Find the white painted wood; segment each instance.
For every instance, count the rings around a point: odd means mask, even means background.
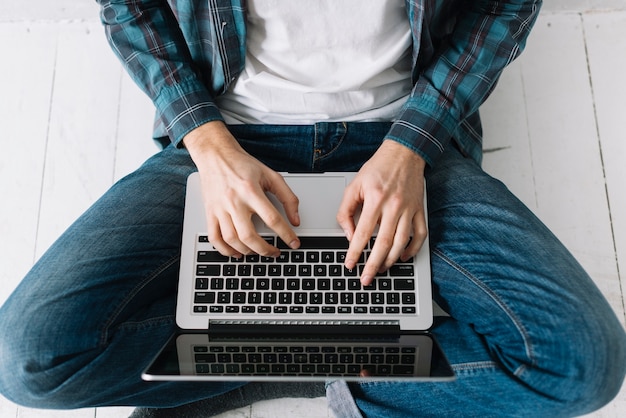
[[[33,263],[36,239],[36,231],[40,198],[50,102],[53,81],[57,26],[52,24],[0,24],[0,39],[12,39],[16,42],[0,42],[0,56],[11,57],[17,65],[0,65],[0,89],[5,99],[0,100],[0,123],[3,128],[2,147],[5,151],[0,154],[0,195],[4,196],[0,212],[0,252],[3,256],[0,271],[0,305],[2,305]],[[17,417],[18,407],[0,395],[0,417]],[[32,54],[37,48],[41,48],[40,54]]]
[[[609,198],[615,243],[621,280],[621,288],[623,293],[626,283],[626,188],[624,184],[626,177],[626,131],[624,124],[626,113],[626,80],[622,74],[626,64],[626,42],[624,34],[626,26],[626,12],[607,14],[587,14],[583,15],[593,91],[606,178],[606,185]],[[594,416],[605,418],[624,416],[626,409],[626,384],[614,401]],[[622,299],[622,310],[626,299]]]
[[[113,175],[118,100],[121,68],[112,60],[99,23],[60,24],[59,45],[45,171],[45,179],[41,206],[40,227],[37,245],[37,255],[41,254],[52,242],[110,186]]]
[[[535,178],[535,190],[537,198],[537,214],[564,243],[587,270],[607,298],[619,316],[623,316],[621,295],[604,183],[604,178],[586,58],[581,19],[579,15],[555,14],[541,17],[529,41],[527,53],[521,60],[523,70],[529,132]]]
[[[304,418],[322,418],[333,417],[333,415],[327,407],[327,403],[325,397],[311,399],[291,398],[282,399],[278,402],[274,401],[266,401],[258,402],[252,405],[250,418],[266,418],[281,417]]]
[[[483,167],[485,171],[505,183],[510,190],[532,210],[536,210],[537,206],[530,146],[528,131],[522,69],[519,62],[514,62],[505,70],[497,87],[481,109],[484,135],[484,147]]]
[[[158,146],[152,141],[152,129],[155,109],[151,101],[134,83],[128,74],[124,71],[122,76],[119,112],[114,176],[116,181],[133,171],[141,165],[145,160],[158,151]]]
[[[2,128],[1,142],[3,151],[0,155],[0,194],[3,198],[0,228],[0,252],[3,256],[0,268],[0,306],[33,264],[34,254],[47,132],[55,60],[56,40],[58,29],[55,24],[0,24],[0,39],[12,39],[16,42],[0,42],[0,57],[11,57],[12,65],[0,65],[0,91],[5,99],[0,100],[0,124]],[[31,53],[40,48],[38,55]]]
[[[135,408],[131,407],[106,407],[104,408],[97,408],[95,412],[95,418],[113,418],[128,417],[132,413]]]
[[[585,29],[593,89],[607,185],[615,243],[622,286],[622,289],[626,288],[626,130],[625,124],[626,110],[626,79],[623,71],[626,66],[626,39],[623,32],[626,27],[626,11],[607,15],[591,14],[584,15]]]
[[[95,414],[95,409],[66,410],[46,410],[26,408],[20,408],[16,418],[94,418]]]

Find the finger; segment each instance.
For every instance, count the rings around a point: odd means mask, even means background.
[[[276,257],[280,254],[280,250],[276,247],[271,245],[263,238],[259,235],[252,220],[251,215],[247,218],[243,218],[235,221],[235,227],[237,236],[239,241],[252,252],[263,256],[272,257]]]
[[[208,237],[209,241],[214,248],[221,254],[225,256],[239,258],[242,256],[242,252],[238,251],[229,245],[222,237],[222,235],[218,220],[212,216],[207,216],[207,229]]]
[[[412,228],[413,222],[411,217],[407,215],[408,216],[401,216],[397,225],[393,243],[379,271],[387,270],[404,254],[411,238]]]
[[[344,232],[348,241],[352,240],[356,226],[354,218],[359,208],[362,203],[362,199],[360,197],[356,187],[353,182],[346,189],[339,207],[336,219],[338,223]]]
[[[224,243],[229,246],[242,255],[246,255],[255,251],[253,250],[240,239],[239,232],[235,223],[233,219],[227,213],[225,215],[218,219],[221,238]]]
[[[274,172],[275,175],[272,176],[270,184],[267,189],[270,193],[274,194],[283,207],[288,219],[292,225],[297,226],[300,224],[300,220],[298,208],[299,206],[299,199],[293,192],[280,174]]]
[[[375,205],[368,205],[365,203],[358,223],[353,234],[346,256],[345,266],[349,269],[354,269],[357,262],[372,236],[375,229],[378,224],[379,213]]]
[[[374,246],[367,260],[361,275],[361,281],[363,285],[369,285],[373,280],[376,274],[381,270],[393,247],[400,245],[396,243],[398,224],[398,216],[386,215],[381,220],[381,224],[375,242]],[[403,244],[405,246],[406,240]]]
[[[428,233],[426,220],[424,211],[420,211],[416,213],[413,219],[413,235],[409,244],[403,252],[401,256],[401,261],[406,261],[417,254],[423,245],[424,242],[427,238]]]
[[[286,243],[292,248],[298,248],[300,244],[297,235],[285,219],[267,197],[264,194],[251,197],[251,204],[256,213],[267,226],[272,230]],[[256,234],[258,238],[262,240],[258,234]]]

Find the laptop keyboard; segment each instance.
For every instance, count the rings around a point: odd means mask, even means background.
[[[329,376],[358,376],[365,371],[368,376],[412,376],[415,372],[417,351],[416,347],[406,346],[362,345],[351,346],[346,344],[338,346],[332,345],[267,345],[229,345],[225,346],[213,345],[209,346],[197,345],[193,347],[195,372],[200,375],[230,375]]]
[[[292,315],[329,314],[373,314],[414,315],[416,311],[416,286],[413,259],[397,263],[387,272],[379,274],[371,286],[362,287],[359,279],[361,271],[374,243],[374,238],[370,241],[355,269],[349,270],[343,266],[349,242],[343,237],[300,237],[301,247],[296,250],[291,249],[278,237],[263,237],[282,251],[278,258],[249,255],[239,259],[223,256],[214,250],[205,250],[201,248],[212,248],[208,243],[208,237],[200,235],[197,253],[193,311],[198,314],[210,313],[214,316],[226,316],[230,314],[288,314]]]

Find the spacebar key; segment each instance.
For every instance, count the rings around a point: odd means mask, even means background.
[[[333,237],[317,237],[306,236],[302,237],[299,237],[300,243],[300,249],[339,250],[344,249],[348,249],[349,243],[346,238],[341,236]],[[280,249],[289,249],[290,247],[280,239],[278,239],[277,247]]]

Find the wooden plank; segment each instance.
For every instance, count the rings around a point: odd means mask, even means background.
[[[127,417],[131,415],[135,408],[131,407],[104,407],[100,408],[96,408],[95,418],[123,418]]]
[[[624,129],[624,117],[626,113],[626,80],[623,76],[623,69],[626,64],[626,12],[617,13],[590,14],[583,15],[592,85],[606,180],[606,186],[609,199],[614,239],[621,281],[621,289],[623,293],[626,282],[626,195],[624,185],[626,177],[626,135]],[[599,417],[614,418],[623,416],[626,406],[626,385],[624,385],[614,401],[593,416]],[[624,317],[625,295],[622,293],[622,320]]]
[[[565,244],[586,269],[607,298],[618,315],[622,316],[622,302],[610,224],[606,192],[590,84],[580,15],[556,14],[541,16],[529,42],[527,52],[521,59],[533,160],[538,215]]]
[[[95,409],[64,410],[48,410],[25,408],[20,408],[16,418],[94,418],[95,414]]]
[[[145,160],[159,150],[152,140],[152,129],[155,109],[151,101],[135,84],[124,70],[121,85],[121,95],[119,107],[119,117],[117,139],[115,178],[117,180],[139,167]]]
[[[60,24],[59,44],[46,165],[37,253],[41,254],[53,241],[109,187],[113,178],[115,151],[115,140],[119,94],[120,66],[112,59],[99,22],[80,22],[69,24]]]
[[[0,90],[5,99],[0,101],[0,121],[3,131],[2,142],[5,152],[0,153],[0,195],[4,196],[0,211],[3,220],[0,224],[0,252],[3,256],[0,278],[3,285],[0,289],[0,306],[33,264],[43,171],[54,68],[57,32],[56,24],[6,23],[0,25],[0,39],[11,39],[12,42],[0,42],[0,56],[11,57],[11,65],[0,65]]]
[[[325,418],[334,416],[327,406],[327,402],[325,397],[308,399],[302,398],[286,398],[266,401],[262,401],[255,403],[251,406],[250,418],[277,417],[306,418]],[[224,414],[224,418],[228,418],[240,416],[230,412],[228,414]]]
[[[4,100],[0,100],[0,122],[3,128],[2,147],[9,152],[0,153],[0,195],[4,196],[0,211],[0,237],[0,252],[3,256],[0,272],[0,305],[2,305],[33,263],[46,142],[49,112],[54,70],[57,30],[54,24],[0,23],[0,39],[11,39],[12,42],[0,42],[0,56],[11,57],[12,65],[0,65],[0,87]],[[0,395],[0,417],[17,417],[19,407]]]
[[[537,206],[530,146],[527,123],[526,104],[524,98],[524,90],[522,68],[519,62],[514,62],[505,70],[496,88],[490,97],[481,108],[484,134],[484,148],[483,167],[486,172],[504,182],[511,191],[530,208],[535,210]]]
[[[598,121],[598,128],[602,150],[615,244],[623,292],[626,287],[626,194],[624,184],[626,177],[626,132],[624,128],[624,118],[626,114],[626,80],[622,72],[626,65],[626,12],[583,15],[596,110]]]

